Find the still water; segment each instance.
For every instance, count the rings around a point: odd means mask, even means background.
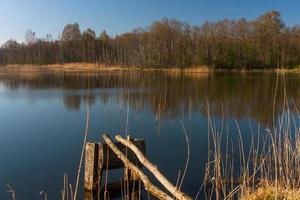
[[[258,126],[263,129],[272,126],[274,92],[277,78],[278,84],[275,105],[275,113],[280,112],[285,88],[287,97],[296,106],[300,107],[300,76],[296,74],[280,75],[273,73],[235,73],[187,74],[176,74],[153,72],[108,72],[110,73],[78,74],[43,73],[11,74],[0,74],[0,199],[9,199],[5,186],[9,184],[15,189],[17,199],[41,199],[38,194],[42,191],[46,191],[49,199],[59,199],[60,191],[63,186],[63,173],[68,173],[71,182],[74,186],[79,161],[85,126],[85,106],[87,102],[90,106],[90,123],[88,141],[101,141],[101,135],[105,133],[114,134],[119,133],[123,135],[127,132],[133,137],[145,138],[147,155],[174,184],[179,172],[184,170],[187,157],[187,147],[183,128],[187,132],[190,143],[190,159],[186,176],[182,186],[183,190],[194,198],[202,182],[208,151],[208,114],[217,128],[222,124],[226,124],[227,129],[233,136],[237,131],[235,120],[239,123],[242,133],[246,138],[249,131],[249,123],[255,130]],[[83,198],[83,182],[81,178],[79,197]]]

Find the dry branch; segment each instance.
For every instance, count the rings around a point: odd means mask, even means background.
[[[120,135],[116,135],[115,137],[117,141],[121,143],[129,148],[135,153],[139,160],[145,167],[149,169],[149,170],[168,191],[173,194],[176,198],[176,199],[185,200],[189,200],[193,199],[182,192],[181,192],[179,188],[175,186],[159,171],[158,167],[150,162],[143,154],[130,140],[126,140],[121,137]]]
[[[104,140],[107,144],[118,157],[123,162],[125,166],[131,170],[134,174],[136,174],[143,183],[145,187],[146,190],[148,191],[157,198],[161,200],[172,200],[173,198],[152,184],[148,177],[135,165],[127,159],[127,158],[115,145],[108,136],[109,135],[104,134],[103,137]]]

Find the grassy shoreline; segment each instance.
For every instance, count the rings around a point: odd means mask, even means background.
[[[222,72],[240,72],[244,73],[249,72],[266,72],[287,73],[300,73],[300,66],[292,69],[286,68],[262,69],[219,69],[202,65],[204,66],[193,66],[185,68],[180,68],[176,67],[172,68],[146,68],[136,67],[132,66],[132,67],[112,65],[106,65],[87,63],[69,63],[67,64],[59,64],[41,65],[19,64],[0,66],[0,73],[14,73],[45,72],[78,72],[76,73],[83,72],[102,72],[125,71],[158,71],[176,73],[199,73]]]
[[[29,72],[103,72],[126,71],[156,71],[169,72],[173,72],[178,73],[176,72],[197,73],[208,73],[213,71],[212,69],[206,66],[195,66],[183,69],[179,68],[146,68],[136,67],[118,66],[112,65],[108,66],[99,64],[83,63],[70,63],[66,64],[62,64],[40,65],[21,65],[17,64],[11,65],[0,66],[0,73],[12,73],[16,72],[16,73],[20,72],[24,73]]]

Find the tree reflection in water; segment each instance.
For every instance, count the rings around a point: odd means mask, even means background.
[[[130,108],[137,111],[141,111],[146,108],[150,108],[158,120],[174,118],[180,115],[184,112],[199,112],[205,116],[207,112],[207,103],[209,103],[210,109],[210,114],[213,116],[238,119],[247,118],[254,120],[265,125],[271,125],[273,114],[273,101],[277,75],[278,77],[278,90],[276,96],[275,113],[279,113],[282,108],[284,96],[284,87],[286,87],[286,95],[290,102],[294,102],[298,108],[300,104],[300,77],[296,74],[279,74],[268,72],[248,72],[244,73],[236,72],[221,72],[192,74],[157,72],[108,72],[104,73],[86,73],[82,74],[74,73],[36,73],[14,74],[0,74],[0,84],[11,90],[23,89],[27,89],[32,92],[30,96],[31,99],[37,98],[39,94],[38,91],[53,89],[61,90],[64,105],[71,110],[78,111],[83,102],[86,89],[89,88],[90,97],[88,98],[91,104],[98,100],[105,104],[109,102],[127,103],[128,99]]]

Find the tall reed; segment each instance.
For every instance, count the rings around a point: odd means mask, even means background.
[[[253,127],[249,121],[250,131],[250,141],[244,137],[246,133],[242,133],[236,120],[235,124],[238,135],[234,139],[228,128],[224,134],[223,127],[219,131],[211,120],[208,106],[209,147],[208,152],[208,161],[206,167],[204,182],[204,191],[206,199],[233,199],[254,200],[263,199],[267,200],[274,199],[288,199],[292,200],[300,199],[300,131],[299,127],[300,117],[297,107],[293,101],[287,98],[285,87],[284,88],[284,98],[282,110],[279,114],[274,113],[273,121],[273,127],[262,130],[259,126],[256,133],[253,132]],[[276,98],[277,86],[277,82],[276,84],[274,99]],[[273,104],[275,105],[275,99]]]

